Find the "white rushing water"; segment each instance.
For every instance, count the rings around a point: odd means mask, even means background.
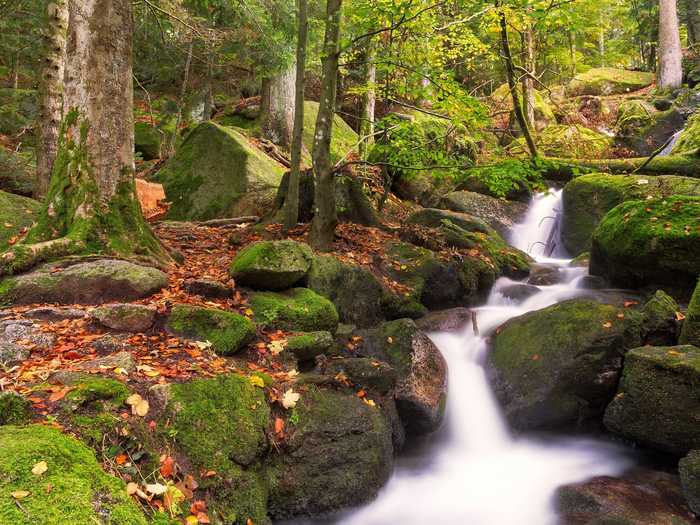
[[[344,525],[426,525],[551,525],[557,522],[553,498],[558,486],[582,481],[601,475],[618,475],[630,465],[623,450],[604,442],[586,439],[532,437],[511,435],[488,383],[483,365],[488,345],[484,337],[508,319],[574,297],[579,293],[576,284],[586,271],[567,267],[563,284],[542,287],[540,292],[521,303],[515,303],[498,292],[505,286],[514,284],[510,279],[499,279],[485,306],[475,309],[480,336],[473,333],[471,324],[460,333],[437,333],[430,336],[444,354],[449,366],[449,391],[445,427],[434,436],[428,453],[419,464],[400,461],[392,477],[374,502],[336,521]],[[565,267],[568,261],[559,258],[556,217],[561,201],[561,191],[536,196],[524,222],[514,228],[511,243],[531,253],[538,261]]]

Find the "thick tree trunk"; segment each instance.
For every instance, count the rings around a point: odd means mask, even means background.
[[[68,254],[103,254],[142,258],[154,262],[167,260],[167,255],[143,218],[135,193],[132,72],[132,21],[130,0],[75,0],[70,3],[64,101],[65,112],[59,133],[58,152],[54,163],[48,195],[36,223],[22,242],[0,258],[0,274],[22,271],[45,259]]]
[[[308,11],[307,0],[297,0],[297,28],[296,73],[294,110],[294,121],[291,148],[291,162],[289,183],[284,205],[283,230],[287,231],[297,225],[299,216],[299,187],[302,149],[303,145],[304,109],[305,77],[308,24]]]
[[[365,62],[363,74],[364,78],[365,90],[362,96],[362,104],[360,114],[359,136],[360,136],[359,152],[361,158],[365,158],[369,149],[374,142],[374,126],[376,99],[376,93],[375,89],[376,79],[376,65],[375,60],[376,56],[375,45],[372,39],[368,39],[364,54]]]
[[[289,149],[292,142],[295,106],[295,95],[296,65],[293,63],[278,74],[263,80],[261,107],[261,116],[262,136],[285,149]]]
[[[321,98],[315,129],[312,154],[315,183],[315,211],[310,238],[313,247],[322,251],[332,250],[335,229],[338,222],[335,197],[334,178],[331,161],[330,148],[336,97],[339,57],[339,47],[342,0],[327,0],[326,21],[322,67]]]
[[[700,8],[698,0],[684,0],[685,18],[687,27],[688,41],[689,46],[695,45],[700,40]]]
[[[524,137],[527,145],[532,157],[538,157],[537,147],[530,131],[523,109],[518,92],[517,87],[515,71],[508,34],[506,15],[502,10],[499,17],[500,21],[500,36],[505,65],[508,84],[513,102],[514,110],[515,115]],[[500,2],[496,1],[496,7],[500,7]]]
[[[605,31],[601,28],[599,31],[598,46],[598,50],[600,63],[600,67],[606,67],[606,44]]]
[[[680,87],[682,83],[682,56],[678,22],[676,4],[676,0],[660,0],[659,21],[659,59],[657,79],[657,84],[660,89],[675,88]]]
[[[68,6],[68,0],[55,0],[48,3],[47,10],[46,56],[40,84],[40,110],[39,133],[37,148],[37,164],[36,179],[34,189],[34,197],[41,200],[47,193],[58,144],[59,128],[63,113],[63,91],[69,11]]]
[[[530,75],[535,75],[534,37],[532,27],[533,26],[529,25],[523,33],[523,46],[525,61],[524,66],[529,74],[524,76],[522,80],[523,100],[524,112],[526,121],[530,129],[535,129],[535,98],[533,80]]]

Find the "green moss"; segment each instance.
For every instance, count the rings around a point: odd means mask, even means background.
[[[686,317],[684,321],[679,341],[680,344],[691,344],[700,347],[700,281],[699,281],[694,291],[686,313]]]
[[[557,120],[552,106],[549,100],[538,89],[533,89],[535,102],[535,117],[536,121],[553,122]],[[504,83],[491,93],[491,98],[494,104],[499,107],[504,107],[512,111],[513,105],[510,89],[507,83]],[[522,99],[522,89],[518,86],[517,91],[521,101]]]
[[[24,130],[32,127],[38,114],[38,109],[37,92],[33,90],[2,88],[0,90],[0,133],[11,136],[17,135]]]
[[[21,395],[9,392],[0,393],[0,426],[5,425],[21,425],[29,422],[32,416],[31,407],[31,403]]]
[[[249,517],[254,523],[267,523],[267,487],[260,460],[266,448],[265,432],[269,418],[269,409],[262,389],[252,385],[248,378],[236,375],[226,375],[211,379],[199,379],[187,383],[172,386],[172,398],[169,405],[176,445],[181,452],[185,454],[196,472],[215,470],[218,475],[200,480],[200,488],[209,491],[211,498],[210,507],[222,514],[225,523],[244,525]]]
[[[260,215],[266,206],[271,206],[283,172],[282,167],[250,144],[247,137],[234,130],[209,121],[201,124],[188,134],[175,155],[154,178],[163,184],[167,199],[172,203],[167,217],[176,220],[203,220],[240,215]]]
[[[329,350],[334,344],[334,340],[332,334],[326,331],[317,331],[315,332],[309,332],[289,337],[287,340],[286,350],[293,353],[296,358],[301,361],[311,360],[315,357]]]
[[[579,254],[590,249],[592,233],[606,213],[622,202],[630,200],[643,200],[653,196],[657,198],[675,195],[700,195],[700,182],[696,179],[688,177],[670,176],[614,175],[598,173],[577,177],[565,186],[563,194],[564,213],[562,227],[562,238],[565,248],[572,254]]]
[[[121,406],[129,395],[129,390],[124,384],[116,380],[107,378],[88,376],[90,375],[81,375],[70,381],[71,385],[75,387],[65,397],[66,401],[72,404],[74,409],[77,407],[96,406],[102,406],[103,402],[107,402],[111,405],[116,406]]]
[[[690,452],[687,456],[680,460],[679,465],[679,472],[683,491],[689,506],[694,513],[700,514],[700,450],[695,450]]]
[[[334,332],[339,322],[338,314],[332,302],[325,298],[306,288],[296,288],[283,293],[259,292],[252,295],[250,299],[250,303],[256,322],[266,327],[294,331],[327,331]]]
[[[570,125],[555,125],[549,126],[535,136],[535,140],[542,155],[561,158],[604,158],[613,144],[612,137],[577,124]],[[525,145],[524,139],[518,139],[509,149],[514,150],[523,150]]]
[[[167,325],[168,329],[177,334],[203,341],[211,341],[213,350],[221,355],[230,355],[239,351],[252,340],[255,334],[255,326],[250,320],[239,314],[215,309],[183,305],[177,305],[172,310]]]
[[[41,204],[33,199],[0,191],[0,253],[4,252],[9,246],[8,241],[14,237],[16,241],[21,230],[28,227],[32,224]]]
[[[308,273],[314,255],[308,245],[289,240],[282,241],[260,241],[246,247],[237,254],[230,265],[229,272],[238,284],[259,289],[276,290],[281,290],[289,288],[301,280]]]
[[[15,194],[30,196],[33,190],[36,167],[32,149],[16,151],[4,147],[0,144],[0,190]]]
[[[568,92],[573,95],[605,95],[622,94],[641,89],[650,85],[654,82],[654,74],[650,73],[610,68],[593,68],[584,73],[578,74],[570,83],[568,87]]]
[[[127,495],[124,483],[102,471],[92,451],[74,439],[63,434],[54,428],[34,425],[20,428],[11,426],[0,427],[0,448],[3,452],[0,456],[0,522],[16,525],[34,525],[38,523],[49,525],[100,523],[107,521],[113,525],[146,525],[146,520],[136,505]],[[36,476],[30,471],[38,461],[45,461],[49,469],[41,476]],[[20,501],[21,505],[17,505],[10,493],[22,490],[31,494]]]
[[[626,357],[623,375],[617,395],[606,411],[604,421],[608,429],[643,444],[674,454],[686,454],[689,450],[700,448],[700,427],[695,416],[700,409],[697,393],[700,388],[700,349],[693,346],[677,346],[673,347],[644,347],[631,350]]]
[[[331,142],[331,158],[332,162],[337,162],[345,158],[348,153],[356,149],[358,140],[358,135],[340,116],[336,114],[333,120],[333,130]],[[304,146],[307,151],[312,151],[316,121],[319,109],[319,103],[314,101],[305,101],[304,106],[304,119],[303,142]]]
[[[163,139],[163,133],[156,127],[147,122],[140,121],[135,123],[134,129],[135,151],[140,154],[144,160],[152,160],[160,157],[161,149],[161,143]]]
[[[614,284],[636,288],[651,284],[663,285],[670,290],[685,295],[695,286],[700,269],[700,230],[698,226],[700,215],[700,197],[675,196],[662,199],[624,202],[610,211],[601,222],[593,235],[591,255],[591,273],[608,277]]]
[[[671,155],[681,155],[696,156],[700,147],[700,114],[693,114],[688,120],[685,127],[679,136],[677,141],[671,151]]]

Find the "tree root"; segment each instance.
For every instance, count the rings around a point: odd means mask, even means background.
[[[20,244],[14,247],[10,250],[0,255],[0,276],[12,275],[18,273],[28,270],[37,265],[50,259],[72,255],[84,249],[84,244],[67,237],[59,238],[33,244]]]

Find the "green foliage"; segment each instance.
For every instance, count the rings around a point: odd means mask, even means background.
[[[539,158],[531,160],[510,159],[501,161],[496,164],[478,167],[458,174],[457,180],[467,177],[474,177],[480,182],[485,185],[491,194],[497,197],[505,197],[511,193],[525,189],[529,191],[545,189],[543,174],[548,168],[547,162]]]

